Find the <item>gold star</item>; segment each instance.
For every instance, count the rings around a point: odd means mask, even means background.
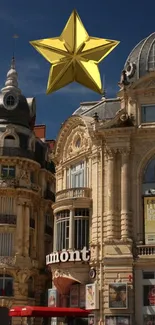
[[[119,41],[109,40],[92,37],[90,37],[85,29],[79,16],[74,9],[60,37],[51,38],[32,41],[30,43],[46,60],[50,62],[52,66],[50,70],[46,94],[51,93],[75,81],[85,86],[90,89],[99,93],[103,93],[100,75],[98,65],[119,43]]]

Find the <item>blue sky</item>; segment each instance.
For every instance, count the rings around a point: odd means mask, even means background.
[[[37,124],[45,123],[47,126],[47,138],[51,139],[55,138],[62,122],[70,116],[79,106],[81,102],[85,101],[100,100],[101,96],[88,90],[85,87],[75,84],[68,86],[57,92],[47,96],[45,93],[50,65],[29,43],[30,40],[59,36],[73,9],[76,8],[90,36],[120,40],[120,44],[100,65],[101,76],[105,78],[105,86],[108,97],[114,97],[118,89],[117,85],[120,79],[120,74],[127,56],[135,45],[143,38],[155,31],[155,4],[154,0],[141,1],[139,0],[126,2],[125,0],[60,0],[43,0],[29,0],[25,1],[21,0],[0,0],[0,23],[1,37],[0,60],[0,86],[3,86],[10,63],[12,55],[12,35],[16,33],[20,36],[16,43],[16,65],[19,77],[19,85],[24,95],[31,97],[35,96],[37,101]]]

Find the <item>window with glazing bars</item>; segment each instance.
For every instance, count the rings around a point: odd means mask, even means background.
[[[66,249],[66,251],[69,247],[69,221],[70,211],[68,210],[63,210],[65,211],[61,211],[56,214],[56,232],[57,236],[56,243],[56,250],[61,251],[64,249]]]
[[[74,248],[78,250],[84,249],[82,248],[84,247],[89,247],[89,209],[75,209],[74,226]]]

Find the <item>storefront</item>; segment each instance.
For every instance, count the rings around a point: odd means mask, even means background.
[[[60,252],[53,252],[46,257],[46,265],[50,268],[52,276],[53,284],[53,288],[48,290],[48,307],[75,308],[79,308],[87,311],[89,315],[87,319],[83,318],[80,319],[80,324],[86,324],[90,323],[91,325],[95,324],[94,313],[95,315],[95,310],[99,309],[99,292],[97,283],[93,282],[96,274],[95,272],[90,271],[89,260],[90,262],[90,250],[84,247],[80,250],[64,250]],[[78,317],[76,320],[72,318],[71,320],[67,319],[62,321],[69,324],[78,324]],[[53,325],[59,320],[53,320]]]

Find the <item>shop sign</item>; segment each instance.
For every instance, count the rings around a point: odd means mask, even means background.
[[[72,251],[72,250],[67,251],[65,250],[61,252],[54,252],[46,256],[46,265],[48,265],[63,262],[61,263],[70,262],[78,262],[82,261],[85,262],[89,262],[90,258],[90,250],[87,250],[87,249],[85,246],[81,251],[77,250]]]

